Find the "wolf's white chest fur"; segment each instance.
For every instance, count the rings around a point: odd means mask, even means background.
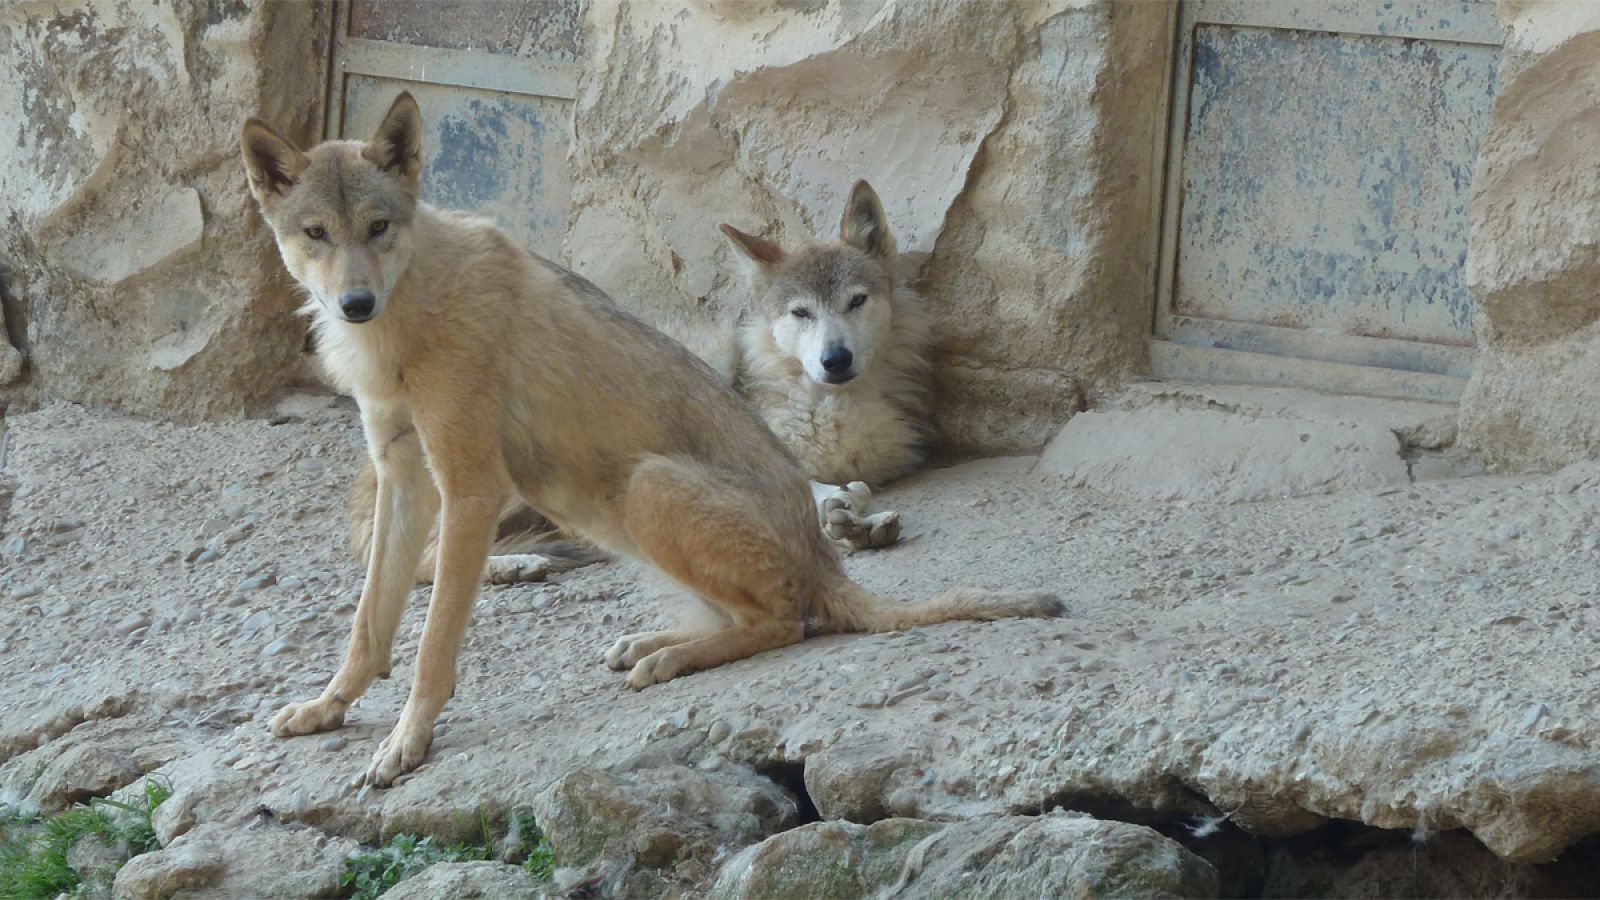
[[[812,478],[832,485],[860,480],[872,484],[884,484],[914,468],[918,460],[916,428],[882,393],[863,383],[854,390],[822,391],[802,376],[778,397],[770,384],[755,399],[760,413],[777,436],[798,458]]]
[[[387,411],[389,415],[409,419],[404,383],[401,376],[402,350],[392,332],[391,322],[380,321],[359,325],[343,323],[328,315],[311,310],[317,335],[319,361],[330,382],[340,390],[355,397],[365,412]]]
[[[811,479],[835,485],[861,480],[876,486],[917,469],[922,457],[920,419],[926,412],[917,401],[921,398],[898,389],[905,377],[886,360],[849,384],[838,388],[827,388],[810,379],[794,362],[778,356],[760,329],[746,331],[739,383],[741,393],[756,409],[782,443],[796,456]]]

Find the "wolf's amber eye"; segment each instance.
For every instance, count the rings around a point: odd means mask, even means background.
[[[804,308],[795,308],[791,310],[791,314],[795,317],[801,319],[806,319],[811,317],[811,314],[809,310]]]
[[[855,311],[862,307],[868,300],[868,294],[860,293],[852,296],[848,305],[848,311]]]
[[[304,229],[304,233],[310,238],[318,241],[323,240],[326,236],[326,232],[324,228],[320,226],[313,226]]]
[[[389,225],[388,220],[375,220],[369,226],[369,235],[374,237],[383,234],[387,229]]]

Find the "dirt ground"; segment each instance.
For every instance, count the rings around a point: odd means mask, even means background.
[[[889,813],[937,818],[1064,807],[1166,825],[1222,812],[1255,835],[1288,838],[1337,819],[1404,831],[1419,845],[1462,828],[1510,863],[1545,863],[1600,827],[1600,666],[1595,575],[1600,464],[1581,464],[1548,476],[1463,478],[1396,488],[1233,505],[1119,502],[1033,473],[1031,458],[992,459],[922,474],[882,492],[882,505],[902,511],[907,540],[892,549],[850,555],[848,570],[871,588],[909,600],[957,583],[1057,591],[1071,611],[1061,620],[942,625],[889,636],[830,636],[634,693],[601,660],[616,635],[655,626],[667,588],[615,563],[542,584],[484,588],[462,656],[459,686],[424,767],[387,792],[352,785],[401,710],[427,598],[418,590],[401,627],[394,678],[377,684],[336,733],[282,741],[265,724],[282,703],[315,695],[338,663],[362,576],[345,547],[343,497],[362,448],[349,401],[297,396],[269,419],[184,427],[59,406],[7,418],[2,477],[14,490],[0,537],[0,802],[48,806],[110,790],[152,769],[173,781],[178,830],[197,823],[292,822],[366,842],[400,830],[451,835],[478,813],[525,809],[535,794],[574,765],[606,766],[647,753],[749,762],[770,773],[794,772],[821,750],[893,750],[917,761],[878,786]]]

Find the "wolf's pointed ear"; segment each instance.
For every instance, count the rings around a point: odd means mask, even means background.
[[[877,194],[865,180],[860,180],[854,186],[849,197],[840,227],[840,237],[843,242],[871,255],[883,257],[893,257],[896,251],[896,244],[889,230],[884,210]]]
[[[403,91],[396,98],[372,137],[361,152],[363,156],[385,170],[393,171],[403,179],[414,183],[418,181],[422,167],[421,154],[421,114],[416,102],[408,92]]]
[[[747,261],[754,264],[756,270],[765,270],[782,262],[787,256],[777,243],[745,233],[728,224],[719,224],[719,229]]]
[[[241,131],[241,151],[251,192],[262,203],[269,197],[285,195],[309,162],[305,154],[261,120],[252,117],[246,120]]]

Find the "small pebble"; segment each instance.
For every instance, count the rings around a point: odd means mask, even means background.
[[[336,752],[344,749],[347,745],[347,739],[342,735],[330,735],[322,740],[319,744],[319,749],[326,752]]]
[[[294,644],[286,639],[280,638],[268,644],[263,650],[263,654],[270,656],[279,655],[297,649]]]
[[[1530,708],[1523,721],[1521,726],[1523,731],[1531,731],[1537,724],[1542,719],[1550,714],[1550,708],[1544,703],[1540,702],[1535,704]]]
[[[277,583],[276,576],[270,573],[262,573],[247,578],[239,584],[238,589],[242,591],[246,591],[259,590]]]
[[[128,635],[137,630],[149,626],[151,621],[147,615],[135,614],[120,621],[114,628],[115,632],[120,635]]]

